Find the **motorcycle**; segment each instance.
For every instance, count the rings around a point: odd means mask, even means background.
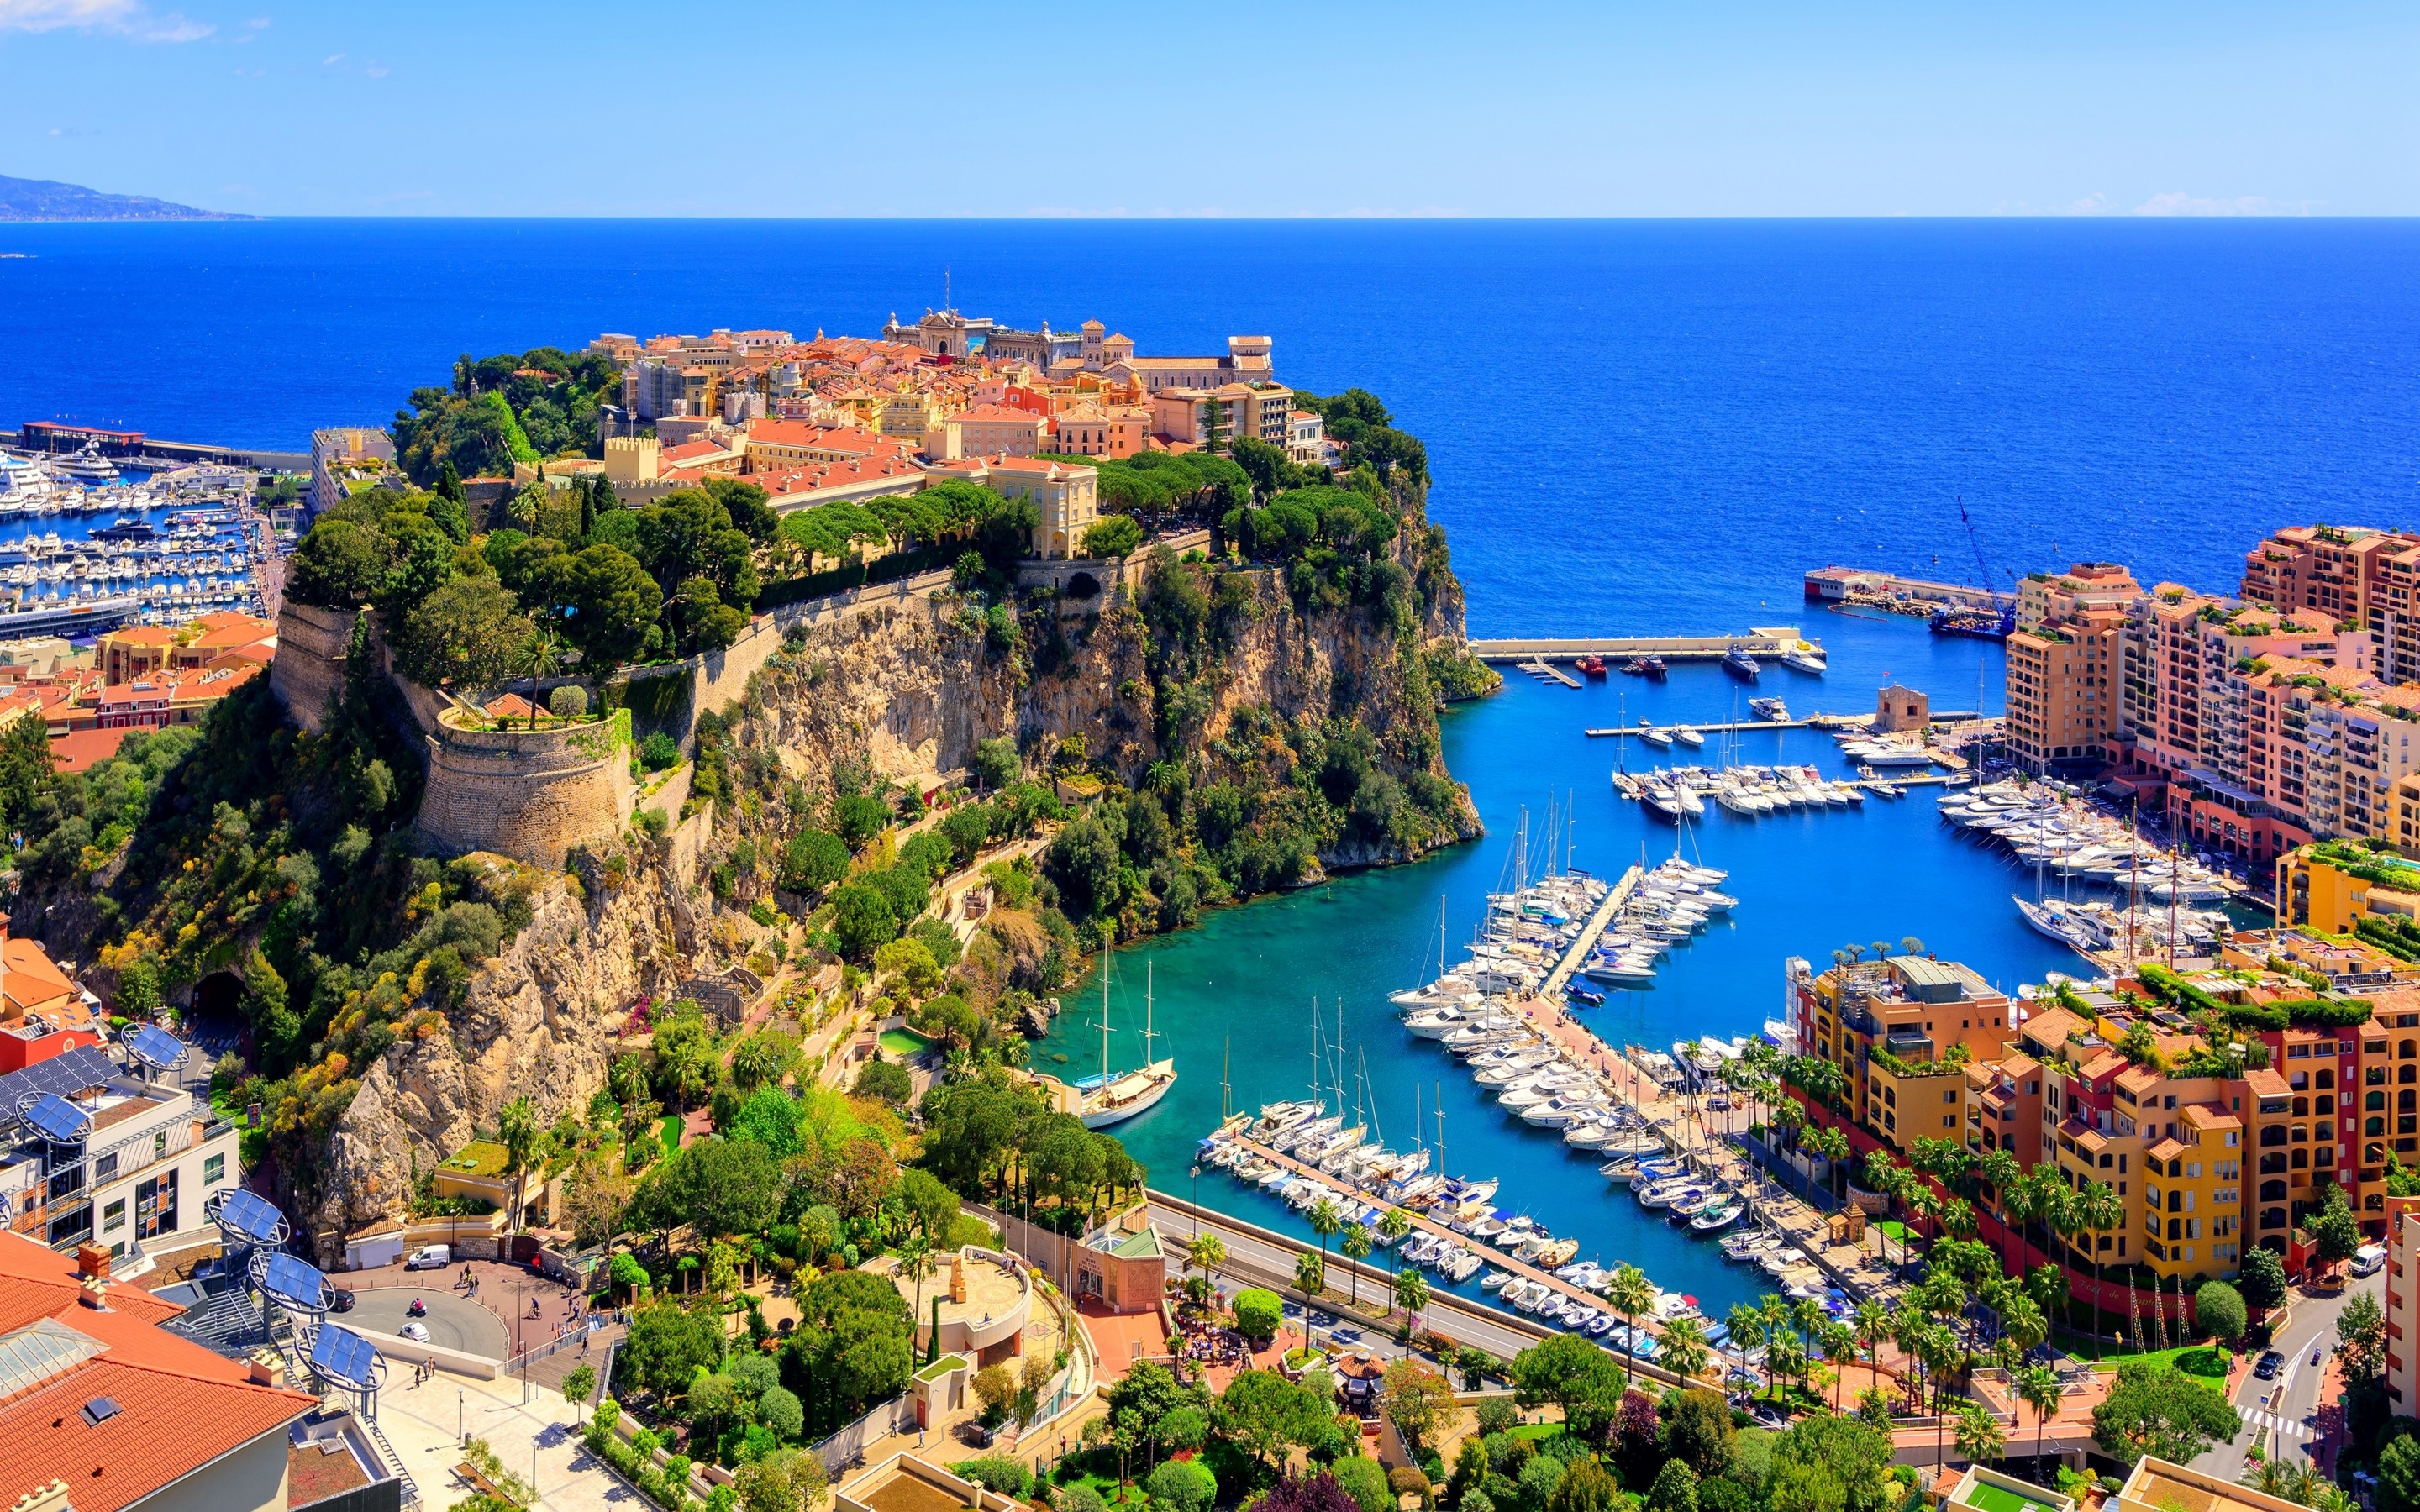
[[[414,1319],[426,1318],[427,1310],[425,1304],[421,1299],[416,1298],[411,1301],[407,1310],[409,1317]]]

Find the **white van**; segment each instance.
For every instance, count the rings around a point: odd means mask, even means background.
[[[2388,1252],[2385,1247],[2375,1244],[2366,1244],[2358,1249],[2350,1263],[2350,1273],[2356,1277],[2366,1277],[2375,1273],[2387,1262]]]
[[[405,1269],[410,1270],[439,1269],[450,1265],[450,1248],[446,1244],[427,1245],[412,1252],[405,1260]]]

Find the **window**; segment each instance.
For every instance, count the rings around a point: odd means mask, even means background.
[[[224,1152],[207,1156],[202,1168],[202,1179],[205,1186],[213,1186],[224,1180],[225,1159]]]
[[[122,1196],[106,1204],[103,1210],[102,1233],[107,1234],[121,1228],[126,1221],[126,1201]]]
[[[96,1183],[108,1180],[116,1176],[118,1170],[119,1155],[114,1151],[95,1158],[94,1166],[94,1180]]]

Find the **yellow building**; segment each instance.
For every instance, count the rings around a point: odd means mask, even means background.
[[[2281,924],[2307,927],[2335,935],[2355,933],[2357,924],[2367,918],[2420,919],[2420,869],[2396,855],[2372,852],[2343,842],[2323,842],[2301,847],[2278,858],[2277,891]]]

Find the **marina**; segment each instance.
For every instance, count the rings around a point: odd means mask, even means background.
[[[1415,864],[1338,875],[1331,884],[1206,913],[1198,928],[1121,945],[1112,989],[1111,1066],[1138,1061],[1147,966],[1156,962],[1156,1049],[1183,1073],[1156,1107],[1110,1130],[1152,1172],[1153,1185],[1278,1232],[1316,1241],[1303,1213],[1264,1191],[1202,1173],[1196,1191],[1187,1180],[1200,1139],[1235,1107],[1302,1097],[1307,1001],[1317,995],[1345,1042],[1368,1046],[1369,1102],[1391,1134],[1407,1134],[1417,1120],[1432,1148],[1441,1109],[1448,1144],[1439,1170],[1504,1179],[1497,1203],[1579,1243],[1575,1261],[1634,1262],[1663,1284],[1694,1294],[1713,1319],[1772,1285],[1762,1269],[1717,1262],[1715,1250],[1598,1174],[1609,1154],[1581,1149],[1516,1117],[1430,1044],[1407,1033],[1386,993],[1436,970],[1441,902],[1452,941],[1479,935],[1528,809],[1541,814],[1552,798],[1570,818],[1565,863],[1608,880],[1697,843],[1731,875],[1719,888],[1739,902],[1654,962],[1652,980],[1627,985],[1574,974],[1570,983],[1603,995],[1602,1005],[1540,1011],[1556,1032],[1595,1042],[1617,1081],[1625,1074],[1624,1045],[1668,1047],[1685,1039],[1753,1037],[1779,1011],[1775,964],[1792,954],[1823,957],[1843,941],[1917,935],[2013,991],[2051,971],[2084,972],[2072,950],[2033,931],[2007,902],[2012,890],[2032,896],[2032,872],[2005,851],[1976,844],[1942,825],[1931,802],[1869,798],[1854,824],[1776,815],[1754,824],[1691,823],[1685,834],[1610,787],[1604,748],[1578,732],[1644,715],[1670,726],[1730,707],[1734,687],[1712,664],[1676,665],[1667,685],[1610,677],[1575,691],[1515,677],[1491,700],[1454,706],[1442,720],[1447,763],[1470,786],[1489,837]],[[1836,689],[1891,682],[1962,690],[1971,708],[1980,663],[1996,664],[1996,646],[1915,633],[1902,622],[1843,620],[1827,641]],[[1035,1070],[1089,1074],[1098,1062],[1100,981],[1089,975],[1065,988],[1063,1011],[1032,1050]],[[1707,734],[1710,759],[1719,737],[1739,743],[1736,764],[1811,764],[1842,779],[1854,775],[1826,732],[1793,728]],[[1493,1301],[1477,1284],[1437,1276],[1437,1290]],[[1567,942],[1532,964],[1540,987],[1569,949]],[[1654,1077],[1641,1071],[1639,1093],[1665,1117]],[[1233,1104],[1222,1108],[1221,1067],[1232,1056]],[[1693,1136],[1686,1124],[1662,1131],[1679,1142]]]
[[[178,624],[214,609],[269,613],[274,548],[267,522],[252,502],[256,474],[249,469],[211,464],[181,465],[151,472],[86,452],[30,456],[0,452],[0,615],[16,617],[14,633],[96,634],[123,623]]]
[[[1694,637],[1628,637],[1497,640],[1475,639],[1467,642],[1471,656],[1490,663],[1547,663],[1592,658],[1610,664],[1629,659],[1719,663],[1731,656],[1794,660],[1793,669],[1820,676],[1824,665],[1823,655],[1817,643],[1804,640],[1796,626],[1753,627],[1744,635]]]

